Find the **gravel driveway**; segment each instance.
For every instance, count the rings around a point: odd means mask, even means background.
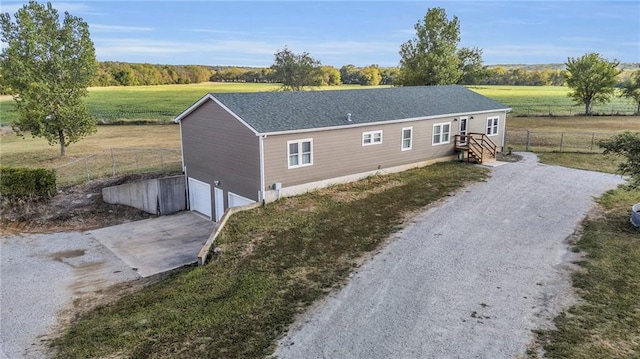
[[[522,161],[495,167],[491,178],[486,182],[470,186],[447,201],[420,214],[369,262],[363,265],[344,288],[320,304],[297,322],[286,337],[281,340],[275,355],[282,358],[512,358],[524,354],[533,337],[530,330],[547,326],[560,307],[570,303],[572,294],[568,269],[572,257],[567,242],[593,205],[592,198],[622,183],[622,177],[539,164],[535,155],[524,152]]]
[[[0,290],[0,358],[45,358],[43,341],[60,323],[59,316],[71,317],[75,307],[74,299],[90,296],[97,291],[118,283],[126,282],[140,278],[138,274],[95,239],[81,232],[63,232],[59,233],[13,235],[0,238]]]

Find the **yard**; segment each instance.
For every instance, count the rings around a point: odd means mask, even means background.
[[[280,88],[279,84],[252,83],[214,83],[208,82],[199,84],[122,87],[91,87],[86,102],[91,113],[103,122],[128,121],[167,122],[207,93],[212,92],[245,92],[274,91]],[[583,107],[573,104],[567,94],[569,88],[557,86],[477,86],[470,89],[513,108],[512,116],[574,116],[583,112]],[[632,102],[615,96],[610,104],[595,106],[596,113],[611,115],[621,114],[626,115],[632,114],[635,108]],[[8,125],[16,116],[10,96],[0,96],[0,125]],[[345,90],[364,87],[358,85],[313,87],[312,90]],[[367,88],[377,88],[386,86],[372,86]]]
[[[375,177],[361,183],[334,187],[314,194],[288,199],[254,212],[237,215],[219,241],[224,253],[208,266],[178,271],[165,282],[154,285],[109,306],[90,312],[55,343],[60,358],[120,356],[128,357],[205,356],[214,349],[222,357],[259,357],[271,350],[272,342],[307,305],[343,283],[352,269],[402,223],[407,213],[434,201],[470,181],[482,180],[487,175],[482,169],[462,164],[448,163],[387,177]],[[639,355],[633,345],[639,340],[629,328],[638,328],[636,274],[613,264],[640,262],[637,246],[638,232],[628,231],[628,206],[633,201],[640,202],[637,192],[619,190],[602,198],[604,214],[585,223],[585,240],[577,247],[590,253],[584,265],[594,276],[576,273],[576,283],[587,303],[571,310],[556,321],[560,331],[541,332],[541,340],[552,357],[607,357]],[[3,136],[0,145],[3,165],[55,167],[72,160],[117,147],[179,148],[180,138],[178,126],[131,126],[100,126],[97,133],[69,147],[67,158],[59,158],[58,147],[49,147],[43,139],[19,138],[14,135]],[[114,109],[125,111],[133,104],[149,111],[181,111],[206,92],[224,90],[219,87],[190,85],[170,87],[92,89],[91,96],[97,109],[112,111],[111,100],[120,104]],[[548,132],[603,132],[640,131],[639,116],[526,118],[511,116],[507,123],[510,131],[526,130]],[[606,172],[615,172],[618,160],[597,154],[540,153],[541,162]],[[518,98],[508,89],[493,88],[494,93],[504,92],[500,100]],[[0,103],[3,124],[11,114],[5,101]],[[362,204],[366,199],[386,204],[374,210]],[[237,91],[240,85],[256,89],[253,84],[228,84],[230,91]],[[399,210],[401,198],[413,198],[406,209]],[[607,304],[611,300],[619,310],[615,314]],[[308,239],[301,241],[286,241],[292,237]],[[158,102],[156,95],[172,99]],[[333,218],[345,218],[338,223],[328,219]],[[327,241],[315,241],[310,238],[327,238]],[[626,324],[617,326],[620,317]],[[606,240],[607,246],[597,245]]]
[[[597,200],[601,209],[596,215],[589,218],[584,222],[580,240],[574,245],[574,249],[585,254],[584,260],[578,263],[580,267],[573,275],[573,283],[581,300],[554,320],[557,330],[538,331],[538,337],[545,350],[547,358],[640,358],[640,302],[638,297],[640,292],[640,229],[633,228],[629,222],[630,205],[640,202],[640,191],[619,189],[609,192]]]
[[[206,266],[180,270],[161,283],[150,286],[111,305],[89,312],[54,343],[59,358],[116,357],[146,357],[150,358],[181,357],[258,358],[273,351],[273,341],[284,332],[290,323],[313,302],[344,283],[350,273],[392,233],[399,228],[410,213],[457,190],[468,182],[485,180],[487,173],[486,169],[461,163],[443,163],[387,176],[376,176],[351,184],[339,185],[298,197],[288,198],[259,209],[234,215],[217,243],[222,253]],[[374,201],[378,206],[365,205]]]

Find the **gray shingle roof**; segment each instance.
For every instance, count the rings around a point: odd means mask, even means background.
[[[211,95],[260,133],[287,131],[350,125],[424,117],[508,109],[507,106],[458,85],[424,86],[375,89],[290,92],[232,93],[211,93]],[[346,121],[347,113],[351,114],[351,122]]]

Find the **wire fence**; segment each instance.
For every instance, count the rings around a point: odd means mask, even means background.
[[[57,184],[58,188],[65,188],[98,178],[125,174],[154,173],[168,173],[181,171],[181,150],[174,148],[153,148],[132,147],[128,148],[114,148],[87,156],[62,165],[55,168]]]
[[[510,148],[515,151],[548,152],[572,152],[595,153],[602,153],[603,149],[598,146],[600,140],[608,139],[618,133],[584,132],[542,132],[527,130],[511,130],[506,133],[506,148]]]
[[[511,115],[516,116],[530,117],[573,116],[584,115],[585,108],[583,106],[560,104],[514,104],[510,107],[512,108]],[[636,115],[637,106],[630,104],[608,104],[604,105],[594,105],[592,109],[592,115],[610,116],[615,115],[623,116]]]
[[[108,124],[124,122],[168,122],[174,119],[177,115],[177,113],[166,111],[148,111],[126,110],[120,111],[99,111],[91,113],[97,120],[101,124]]]

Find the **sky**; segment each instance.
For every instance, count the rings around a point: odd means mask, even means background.
[[[324,65],[339,67],[348,64],[363,66],[374,64],[385,67],[399,65],[401,44],[415,37],[414,25],[423,18],[429,8],[443,7],[450,19],[456,15],[460,22],[461,38],[460,47],[481,47],[485,65],[565,63],[568,57],[578,57],[589,52],[597,52],[609,59],[616,59],[622,62],[640,62],[640,0],[618,1],[561,0],[553,1],[299,1],[128,1],[72,1],[51,1],[62,17],[65,10],[88,23],[98,60],[161,64],[192,64],[218,66],[240,66],[269,67],[273,62],[275,53],[286,46],[296,53],[307,52]],[[1,0],[0,11],[14,14],[26,1]]]

